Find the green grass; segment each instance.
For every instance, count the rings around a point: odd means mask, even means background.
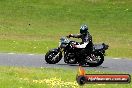
[[[57,47],[59,39],[61,36],[65,36],[71,33],[79,33],[79,29],[80,25],[85,23],[89,25],[89,30],[93,37],[93,40],[95,43],[102,42],[108,43],[110,47],[107,53],[108,56],[119,57],[127,57],[132,58],[132,24],[132,1],[130,0],[47,0],[12,0],[0,0],[0,52],[6,52],[27,53],[46,53],[48,49],[54,48]]]
[[[50,87],[57,88],[79,88],[82,86],[79,86],[76,82],[76,80],[77,70],[58,69],[48,68],[33,68],[17,67],[0,67],[0,87],[3,88],[52,88]],[[83,88],[101,88],[112,88],[116,87],[121,88],[130,88],[132,87],[132,83],[128,84],[105,84],[101,85],[95,84],[87,84],[83,86],[81,87]],[[87,74],[103,74],[107,73],[112,74],[109,72],[104,72],[93,70],[89,70],[88,69]]]

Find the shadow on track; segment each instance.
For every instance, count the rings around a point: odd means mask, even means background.
[[[80,65],[78,64],[57,64],[55,65],[67,66],[78,67]],[[81,67],[87,68],[85,67],[92,68],[100,68],[98,69],[104,68],[108,68],[110,67],[99,66],[95,67],[91,67],[87,65]]]

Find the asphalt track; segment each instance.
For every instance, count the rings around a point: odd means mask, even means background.
[[[30,54],[22,54],[6,53],[0,53],[0,66],[12,66],[27,67],[42,67],[57,68],[72,69],[78,69],[78,65],[68,65],[64,63],[63,58],[59,63],[55,64],[47,64],[44,59],[44,54],[42,55],[43,54],[38,55]],[[118,73],[116,72],[123,73],[127,73],[131,74],[132,72],[132,60],[128,59],[118,58],[112,58],[114,59],[107,57],[106,56],[104,62],[101,66],[95,67],[83,67],[87,70],[91,70],[104,71],[108,71]]]

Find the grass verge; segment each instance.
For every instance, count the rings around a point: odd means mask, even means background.
[[[83,86],[79,86],[76,82],[75,79],[77,72],[77,70],[58,69],[48,68],[33,68],[17,67],[0,67],[0,82],[1,88],[89,88],[87,87],[94,88],[112,88],[116,87],[121,88],[130,88],[132,87],[132,83],[128,84],[87,84]],[[89,71],[86,72],[89,74],[106,74],[104,73],[109,74],[108,72],[104,72],[93,70]]]

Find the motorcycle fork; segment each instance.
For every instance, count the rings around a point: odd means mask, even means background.
[[[57,55],[56,54],[54,58],[53,56],[53,60],[57,59],[55,58],[58,57],[60,53],[62,53],[64,49],[60,48],[59,47],[59,51]]]

